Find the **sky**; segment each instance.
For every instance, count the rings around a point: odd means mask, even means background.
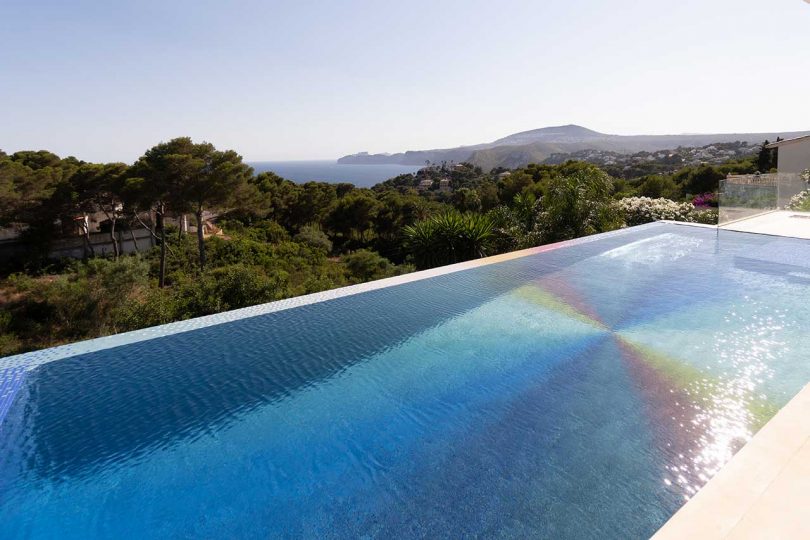
[[[573,123],[606,133],[645,134],[796,131],[810,128],[810,4],[805,0],[487,0],[374,0],[230,0],[141,0],[0,0],[0,149],[9,152],[25,149],[44,149],[90,161],[133,161],[155,143],[184,135],[237,151],[249,160],[329,159],[360,151],[383,152],[452,147],[491,141],[517,131]]]

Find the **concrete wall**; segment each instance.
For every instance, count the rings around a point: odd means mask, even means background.
[[[85,255],[85,243],[82,235],[54,240],[48,256],[53,259],[70,258],[82,259]],[[25,244],[16,239],[0,241],[0,262],[24,255],[27,249]],[[113,246],[109,234],[105,233],[90,233],[90,241],[96,256],[113,255]],[[138,250],[146,251],[155,245],[150,231],[140,228],[133,231]],[[132,253],[136,252],[136,246],[129,231],[118,231],[116,235],[118,238],[122,253]]]
[[[54,259],[65,258],[82,258],[86,255],[84,237],[78,236],[58,240],[53,243],[49,256]],[[90,233],[90,241],[96,256],[113,255],[113,245],[108,233]],[[143,251],[150,249],[154,245],[150,231],[141,228],[134,230],[138,250]],[[136,246],[129,231],[117,231],[116,234],[122,253],[132,253],[136,252]]]
[[[810,169],[810,138],[806,138],[798,141],[782,145],[778,149],[778,169],[779,173],[799,173],[806,169]]]

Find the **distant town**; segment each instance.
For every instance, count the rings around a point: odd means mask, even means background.
[[[716,143],[698,147],[681,147],[650,152],[643,151],[630,154],[596,149],[590,149],[569,153],[555,153],[542,162],[546,164],[561,164],[571,160],[583,161],[597,165],[616,177],[632,178],[645,174],[666,174],[674,172],[683,167],[705,164],[710,165],[718,165],[734,160],[743,159],[758,153],[762,142],[739,142]]]

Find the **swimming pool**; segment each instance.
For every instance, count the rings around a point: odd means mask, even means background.
[[[462,536],[640,538],[651,535],[809,380],[810,242],[673,224],[657,223],[536,250],[521,257],[389,286],[370,285],[321,295],[323,302],[295,301],[0,360],[0,536],[5,538],[216,537],[458,537]]]

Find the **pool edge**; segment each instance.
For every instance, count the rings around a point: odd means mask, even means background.
[[[742,538],[810,538],[810,520],[807,516],[807,510],[810,506],[810,383],[808,383],[702,488],[655,533],[652,540],[664,540],[688,538],[717,539]]]

